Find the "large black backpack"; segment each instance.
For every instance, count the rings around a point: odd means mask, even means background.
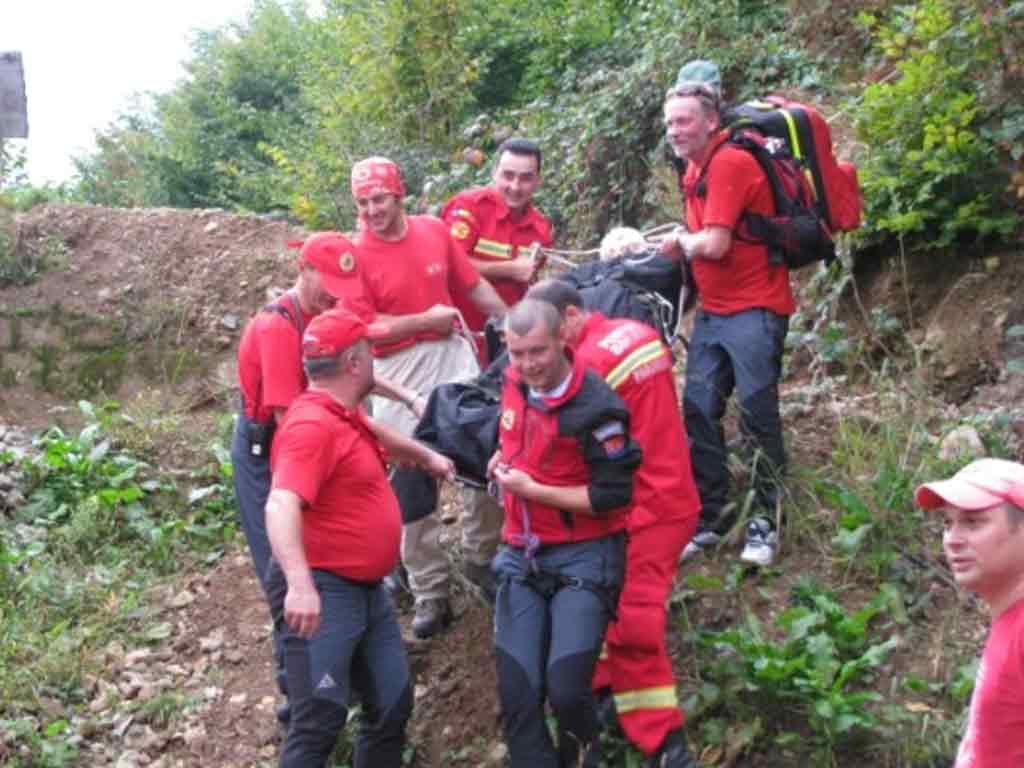
[[[818,262],[831,263],[836,257],[835,243],[827,222],[816,202],[811,182],[799,163],[780,140],[767,139],[759,133],[741,123],[731,127],[727,140],[716,147],[696,183],[695,195],[702,198],[707,195],[706,175],[716,153],[726,146],[736,147],[751,154],[767,177],[772,194],[774,211],[771,215],[744,211],[734,236],[737,240],[766,245],[770,264],[784,264],[790,269],[797,269]]]

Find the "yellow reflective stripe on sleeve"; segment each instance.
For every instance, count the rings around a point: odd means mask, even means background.
[[[652,340],[631,353],[606,376],[606,381],[612,389],[617,389],[632,373],[637,368],[656,359],[661,355],[668,353],[660,340]]]
[[[509,244],[501,243],[496,241],[480,238],[477,242],[474,251],[480,254],[494,258],[507,259],[511,259],[513,247]]]
[[[614,697],[617,714],[621,715],[633,711],[645,709],[662,709],[678,707],[678,699],[674,685],[616,693]]]

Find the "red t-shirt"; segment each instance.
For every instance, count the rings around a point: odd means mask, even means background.
[[[484,261],[505,261],[517,258],[521,247],[528,247],[536,242],[546,247],[552,243],[551,226],[549,220],[531,204],[525,210],[521,216],[514,217],[498,191],[490,186],[463,191],[451,198],[442,209],[441,216],[449,226],[451,235],[467,256]],[[509,307],[522,299],[528,287],[526,283],[506,279],[490,281]],[[463,297],[456,297],[456,305],[462,313],[472,331],[482,331],[486,319],[472,302]]]
[[[725,145],[712,152],[702,179],[703,167],[694,162],[688,163],[682,186],[686,204],[686,224],[690,232],[698,232],[708,226],[722,226],[733,233],[732,246],[720,261],[698,258],[692,261],[693,274],[701,296],[703,309],[711,313],[728,315],[755,308],[765,308],[781,315],[790,315],[796,310],[787,269],[784,265],[770,265],[765,245],[744,242],[737,238],[742,214],[746,211],[769,215],[775,213],[769,181],[751,153],[730,145]],[[726,140],[723,132],[714,141],[716,146]],[[698,195],[698,181],[707,194]]]
[[[981,659],[971,703],[967,730],[961,743],[954,768],[1021,768],[1024,764],[1024,600],[1019,600],[994,621]]]
[[[610,319],[598,313],[590,313],[576,342],[576,355],[587,366],[599,373],[626,404],[631,416],[631,434],[642,449],[642,462],[634,477],[633,505],[630,513],[629,528],[634,531],[651,524],[691,519],[699,514],[700,502],[691,468],[688,443],[672,371],[673,363],[671,354],[656,331],[648,325],[629,319]]]
[[[239,384],[242,392],[245,414],[249,419],[260,422],[270,421],[274,408],[287,408],[295,398],[306,389],[306,381],[301,360],[301,341],[298,330],[291,320],[275,312],[261,310],[249,321],[240,341],[237,357]],[[276,301],[291,310],[302,310],[293,294],[288,294]],[[301,328],[307,326],[313,316],[302,313]]]
[[[401,530],[401,514],[397,500],[388,481],[385,454],[361,411],[349,411],[323,391],[312,390],[295,399],[274,437],[271,453],[272,488],[292,491],[303,500],[302,539],[309,568],[324,570],[355,581],[370,582],[379,580],[389,573],[398,561]]]
[[[444,222],[432,216],[408,216],[406,235],[399,241],[382,240],[367,229],[361,230],[355,243],[360,276],[363,284],[362,295],[346,300],[346,306],[369,322],[379,313],[391,315],[407,315],[421,313],[438,304],[454,306],[454,297],[466,295],[480,281],[480,275],[452,239]],[[374,355],[384,356],[413,345],[419,341],[442,338],[437,334],[419,333],[391,343],[374,346]]]

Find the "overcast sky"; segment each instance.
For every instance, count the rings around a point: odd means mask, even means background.
[[[0,0],[0,51],[21,51],[25,70],[29,125],[29,171],[32,182],[62,181],[73,173],[70,156],[92,146],[94,132],[108,125],[133,92],[169,90],[184,73],[181,63],[189,57],[189,32],[194,29],[213,29],[231,21],[243,21],[253,0]]]

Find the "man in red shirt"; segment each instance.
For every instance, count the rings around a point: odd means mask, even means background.
[[[721,421],[729,395],[736,389],[742,433],[754,450],[755,516],[748,524],[742,560],[755,565],[771,565],[777,552],[778,542],[775,520],[780,511],[780,485],[786,462],[778,400],[784,340],[795,305],[786,266],[769,263],[767,247],[742,236],[740,221],[746,211],[768,215],[774,214],[770,182],[751,154],[726,142],[728,133],[721,128],[718,90],[705,82],[681,83],[669,90],[664,105],[666,137],[676,156],[687,163],[682,179],[687,232],[663,242],[666,256],[689,259],[701,300],[688,350],[684,410],[694,474],[703,507],[697,533],[683,556],[717,545],[736,519],[728,500],[729,470]]]
[[[301,360],[301,335],[313,317],[334,306],[337,297],[359,292],[360,285],[355,267],[354,246],[341,233],[321,232],[306,238],[299,252],[299,274],[293,287],[254,316],[242,333],[237,356],[242,409],[237,421],[231,451],[235,485],[242,525],[260,584],[264,587],[270,552],[264,520],[264,510],[270,487],[269,459],[272,436],[286,409],[307,386]]]
[[[261,587],[266,590],[267,571],[271,553],[265,525],[265,507],[271,485],[270,454],[274,433],[287,408],[306,386],[301,357],[301,335],[313,318],[334,305],[337,298],[358,294],[362,288],[357,273],[354,245],[338,232],[319,232],[302,241],[298,260],[299,274],[294,287],[253,316],[243,332],[238,351],[238,374],[242,403],[233,438],[231,452],[235,490],[241,523]],[[378,388],[413,408],[414,394],[392,383],[378,380]],[[280,638],[275,637],[274,645],[278,669],[277,682],[283,694],[287,692]],[[285,723],[290,713],[286,705],[278,710],[278,717]],[[392,436],[382,432],[382,439],[390,440]]]
[[[585,310],[581,294],[565,281],[547,280],[532,286],[526,297],[551,303],[561,314],[565,339],[581,362],[602,376],[629,408],[631,433],[643,452],[642,462],[634,478],[635,490],[629,514],[625,585],[619,600],[616,620],[610,625],[594,679],[594,691],[613,694],[616,714],[627,737],[659,768],[689,768],[694,765],[682,733],[684,718],[676,696],[675,679],[665,640],[667,620],[666,605],[681,552],[695,532],[700,505],[689,462],[687,440],[676,391],[672,355],[655,329],[632,319],[613,319]],[[583,765],[598,765],[598,749],[594,748]]]
[[[267,505],[267,528],[274,556],[267,578],[268,594],[277,629],[283,634],[292,716],[280,760],[281,767],[325,766],[346,721],[352,692],[360,696],[365,716],[355,752],[355,768],[399,768],[402,764],[405,724],[413,707],[410,677],[397,620],[381,580],[397,563],[401,524],[400,510],[388,481],[385,454],[359,404],[374,386],[373,360],[369,344],[370,330],[360,319],[345,310],[331,310],[313,319],[303,335],[302,357],[310,388],[294,400],[278,430],[272,449],[273,485]],[[452,462],[410,439],[393,436],[389,443],[399,459],[416,463],[438,477],[453,474]]]
[[[452,197],[442,209],[441,216],[448,225],[452,236],[482,276],[488,279],[508,306],[512,306],[522,298],[539,265],[528,251],[534,243],[550,247],[552,239],[550,222],[533,204],[533,196],[540,184],[542,154],[539,146],[531,140],[520,138],[509,138],[499,148],[490,186],[466,190]],[[483,330],[485,318],[472,303],[456,298],[456,306],[462,313],[470,330],[477,333]]]
[[[974,461],[947,480],[927,483],[916,489],[915,500],[923,509],[944,511],[945,519],[943,546],[947,562],[958,585],[977,594],[988,606],[993,623],[979,666],[966,730],[953,768],[1019,768],[1024,765],[1024,556],[1024,467],[1020,463],[988,458]]]
[[[503,315],[507,307],[487,280],[483,279],[451,237],[444,222],[432,216],[407,216],[403,208],[404,184],[399,166],[384,158],[369,158],[353,165],[351,185],[362,226],[356,244],[362,293],[345,304],[366,320],[384,321],[389,330],[372,348],[382,376],[422,395],[442,383],[471,379],[479,372],[474,343],[466,337],[454,297],[468,298],[484,315]],[[449,623],[452,616],[448,598],[448,560],[438,541],[441,524],[437,513],[405,523],[402,533],[402,557],[416,602],[413,630],[418,637],[427,638]],[[468,576],[484,579],[490,576],[488,565],[497,546],[502,512],[485,494],[474,492],[462,521],[462,546]],[[400,404],[374,397],[374,418],[409,436],[416,426],[416,418]]]

